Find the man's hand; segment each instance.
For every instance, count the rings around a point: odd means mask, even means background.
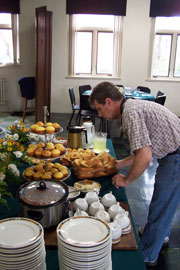
[[[119,174],[115,175],[112,179],[112,182],[115,187],[117,188],[121,187],[125,187],[129,184],[126,180],[125,176],[121,174]]]

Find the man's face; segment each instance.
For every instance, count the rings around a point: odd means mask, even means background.
[[[113,103],[114,103],[110,98],[106,98],[106,101],[104,105],[99,103],[95,100],[94,103],[94,105],[96,109],[98,112],[99,117],[102,117],[109,120],[115,119],[114,116],[114,111],[113,107],[114,109]]]

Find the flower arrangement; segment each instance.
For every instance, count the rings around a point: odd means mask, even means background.
[[[18,184],[20,181],[20,173],[18,168],[21,164],[23,160],[29,162],[29,160],[26,154],[25,155],[26,145],[29,140],[30,140],[30,136],[28,131],[29,130],[25,129],[24,123],[17,121],[13,124],[13,125],[8,128],[10,132],[11,133],[6,133],[4,137],[0,139],[0,203],[7,205],[6,196],[8,196],[12,197],[12,195],[8,190],[8,182],[11,181],[16,181]]]

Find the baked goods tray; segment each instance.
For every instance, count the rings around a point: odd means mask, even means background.
[[[116,243],[117,244],[112,244],[112,250],[137,250],[138,248],[134,230],[131,219],[131,217],[129,214],[131,225],[131,232],[128,234],[122,235],[121,238],[120,242]],[[46,229],[44,232],[45,245],[51,247],[57,247],[56,228],[56,227],[54,228]],[[120,204],[125,210],[129,212],[128,204],[125,202],[120,202]]]

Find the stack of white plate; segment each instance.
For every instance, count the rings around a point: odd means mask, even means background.
[[[43,227],[39,223],[34,221],[30,219],[22,218],[10,218],[8,219],[0,220],[0,269],[3,270],[45,270],[46,268],[45,256],[46,256],[45,250],[44,239],[44,234]]]
[[[76,217],[68,218],[60,223],[57,227],[58,254],[60,270],[70,270],[68,269],[79,270],[89,269],[94,270],[111,270],[112,268],[111,254],[112,242],[111,233],[109,225],[105,222],[101,220],[94,217],[88,216],[78,216]]]

